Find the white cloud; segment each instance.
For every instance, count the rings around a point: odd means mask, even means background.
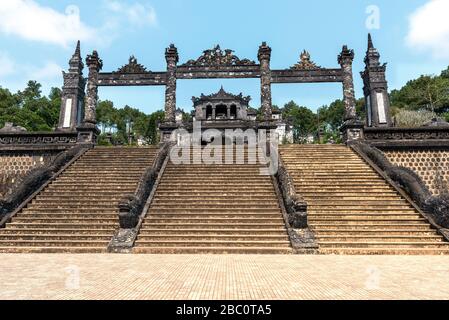
[[[80,19],[80,11],[78,7],[72,5],[67,7],[64,13],[59,12],[51,8],[42,6],[33,0],[10,0],[2,1],[0,8],[0,31],[8,35],[18,36],[27,40],[39,41],[59,45],[65,47],[77,40],[92,40],[96,35],[96,30],[82,23]]]
[[[62,72],[63,68],[54,62],[48,61],[43,67],[39,68],[34,68],[29,74],[28,78],[31,79],[40,81],[45,80],[53,80],[57,78],[63,79],[62,78]]]
[[[409,18],[409,32],[406,38],[406,42],[410,47],[424,52],[429,51],[436,58],[440,58],[444,59],[449,57],[449,20],[446,15],[449,11],[449,1],[445,0],[429,0],[426,4],[417,9]]]
[[[126,18],[131,25],[137,26],[141,27],[146,25],[155,26],[157,25],[157,17],[156,12],[154,8],[148,4],[143,4],[137,2],[131,5],[126,4],[122,2],[115,0],[105,0],[105,7],[110,11],[114,13]]]
[[[4,52],[0,52],[0,79],[10,75],[13,74],[16,68],[15,63],[9,55],[8,53]]]

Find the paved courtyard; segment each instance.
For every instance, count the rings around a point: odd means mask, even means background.
[[[400,299],[449,299],[449,256],[321,256],[279,255],[95,255],[1,254],[0,259],[0,299],[220,299]]]

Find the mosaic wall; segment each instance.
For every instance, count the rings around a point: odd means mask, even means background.
[[[0,153],[0,199],[6,194],[13,183],[19,178],[25,175],[32,169],[40,165],[44,165],[51,161],[55,157],[56,153],[40,152],[27,153],[21,152],[9,152],[4,154]]]
[[[401,166],[409,168],[413,170],[422,178],[433,194],[437,195],[441,194],[442,190],[447,190],[449,185],[449,150],[444,151],[428,149],[417,149],[415,150],[392,150],[384,151],[385,154],[392,163],[398,166]]]

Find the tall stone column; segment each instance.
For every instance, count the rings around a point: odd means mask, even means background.
[[[261,105],[263,112],[265,121],[270,121],[272,118],[272,105],[271,82],[271,75],[270,62],[272,49],[264,42],[259,48],[258,59],[260,63],[261,77]]]
[[[343,46],[342,51],[338,58],[338,61],[341,66],[343,74],[343,96],[345,108],[344,123],[341,129],[344,142],[347,144],[364,139],[363,123],[357,118],[356,109],[356,103],[352,68],[354,57],[354,50],[349,50],[347,46]]]
[[[97,140],[97,137],[100,132],[96,125],[96,111],[98,100],[98,75],[103,65],[102,61],[99,57],[97,51],[93,51],[92,54],[87,56],[86,61],[89,70],[87,90],[87,96],[85,110],[84,120],[82,124],[77,128],[78,134],[78,142],[81,143],[96,144]]]
[[[83,71],[84,65],[81,56],[80,40],[78,41],[76,49],[72,57],[69,62],[69,68],[68,72],[63,72],[64,84],[62,90],[62,97],[58,127],[57,126],[58,131],[75,131],[78,125],[80,125],[84,117],[84,104],[86,80],[83,76]]]
[[[345,121],[351,120],[355,120],[357,118],[356,111],[355,102],[356,104],[355,95],[352,67],[353,62],[354,58],[354,50],[349,50],[347,46],[343,46],[343,49],[341,53],[338,58],[338,62],[341,66],[343,73],[343,93],[345,108]]]
[[[172,43],[169,48],[166,49],[166,54],[165,54],[167,65],[167,80],[165,98],[165,121],[171,123],[175,123],[176,101],[176,95],[177,79],[176,74],[177,64],[179,61],[179,57],[177,49]]]
[[[93,51],[93,53],[87,56],[86,63],[88,67],[89,71],[87,90],[87,101],[85,111],[84,123],[96,125],[96,110],[98,102],[98,76],[99,72],[102,68],[103,64],[102,60],[99,57],[97,51]]]

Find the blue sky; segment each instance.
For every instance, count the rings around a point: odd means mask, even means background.
[[[60,0],[10,0],[0,5],[0,85],[14,91],[23,88],[28,79],[39,80],[44,86],[45,94],[51,86],[62,86],[61,69],[66,69],[77,39],[81,39],[83,57],[96,48],[104,62],[104,71],[114,71],[127,62],[131,53],[151,71],[165,71],[164,49],[172,42],[177,46],[180,54],[180,63],[196,58],[205,50],[219,44],[224,48],[233,49],[238,57],[257,60],[257,50],[262,41],[267,41],[272,48],[272,68],[288,68],[297,62],[300,52],[306,48],[316,63],[324,67],[338,67],[337,56],[344,44],[355,50],[354,76],[357,96],[361,96],[362,84],[359,72],[363,70],[363,59],[366,49],[368,31],[373,34],[374,41],[382,56],[382,61],[389,63],[387,76],[392,89],[401,87],[408,80],[423,74],[438,73],[449,65],[449,24],[443,13],[449,10],[448,0],[342,0],[338,1],[324,0],[305,1],[291,0],[233,0],[221,1],[199,0],[131,0],[127,1],[107,0],[90,1]],[[178,106],[191,111],[191,97],[204,93],[208,94],[217,91],[222,84],[228,91],[253,96],[252,106],[258,107],[260,103],[258,79],[250,80],[198,80],[178,82]],[[341,84],[317,84],[305,85],[273,85],[273,103],[280,105],[292,100],[315,109],[342,96]],[[164,107],[164,87],[115,88],[100,88],[100,98],[112,100],[120,107],[127,104],[148,113]]]

